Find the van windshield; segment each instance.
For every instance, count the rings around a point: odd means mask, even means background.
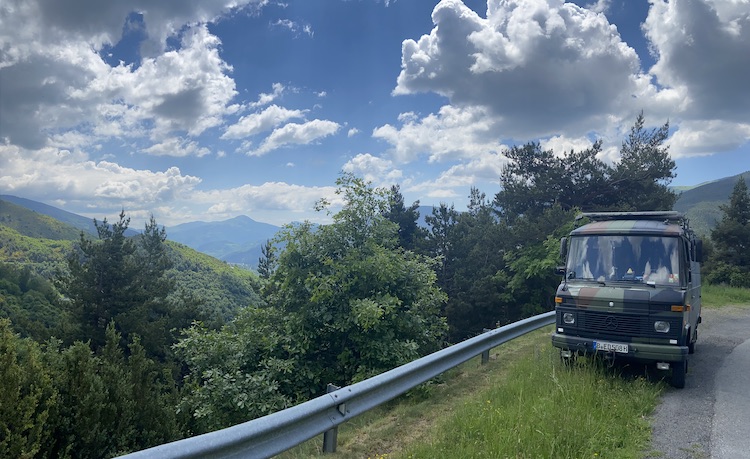
[[[679,238],[672,237],[608,235],[592,235],[572,237],[566,270],[568,279],[581,279],[601,282],[614,281],[628,281],[655,284],[680,284],[680,261]]]

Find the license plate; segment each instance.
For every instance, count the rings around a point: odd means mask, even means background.
[[[594,349],[598,351],[602,351],[606,352],[613,351],[617,353],[623,353],[627,354],[629,352],[629,348],[628,344],[624,343],[618,343],[603,341],[594,341]]]

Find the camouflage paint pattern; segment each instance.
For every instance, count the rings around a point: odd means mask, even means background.
[[[685,360],[688,353],[688,342],[695,337],[691,330],[695,330],[700,312],[700,265],[692,259],[689,267],[683,267],[692,274],[676,285],[651,285],[635,282],[600,282],[590,279],[563,280],[557,291],[557,308],[556,331],[552,336],[552,344],[561,349],[570,350],[580,354],[595,353],[594,342],[603,341],[628,344],[628,354],[606,352],[611,357],[650,361],[676,362]],[[687,226],[673,221],[647,219],[643,220],[625,219],[615,219],[591,222],[573,230],[570,237],[617,235],[680,238],[693,256],[694,236]],[[657,332],[653,326],[656,321],[666,322],[670,325],[667,333]],[[565,313],[572,314],[575,320],[575,324],[565,324],[562,319]],[[683,307],[683,311],[673,311],[673,306]]]

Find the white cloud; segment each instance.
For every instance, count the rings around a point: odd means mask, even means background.
[[[368,153],[364,153],[356,156],[345,163],[341,170],[352,173],[378,186],[390,186],[399,183],[403,176],[403,172],[395,167],[392,161],[374,156]]]
[[[388,124],[374,129],[373,137],[384,140],[393,146],[389,151],[396,161],[404,163],[414,161],[421,155],[428,155],[430,162],[435,162],[463,158],[469,158],[489,152],[499,152],[503,145],[499,142],[496,121],[486,108],[477,106],[463,108],[447,105],[442,107],[437,115],[431,114],[419,120],[413,113],[403,113],[399,118],[402,124],[399,128]]]
[[[341,126],[337,123],[326,120],[320,120],[316,119],[301,124],[295,123],[290,123],[280,128],[274,130],[262,143],[257,150],[248,151],[247,154],[251,156],[260,156],[279,148],[288,145],[304,145],[312,143],[319,139],[335,134]]]
[[[271,24],[272,27],[276,27],[288,30],[290,32],[296,37],[298,37],[303,34],[313,38],[314,32],[311,25],[298,22],[287,19],[279,19]]]
[[[458,0],[443,0],[435,7],[432,17],[435,26],[429,35],[424,35],[418,40],[404,40],[402,47],[402,69],[393,94],[408,94],[418,92],[433,92],[446,96],[456,106],[483,106],[501,129],[497,136],[504,138],[526,139],[562,133],[579,134],[607,124],[611,114],[631,114],[634,106],[633,97],[649,86],[642,82],[649,79],[639,71],[639,60],[634,50],[622,41],[615,27],[608,22],[605,16],[560,0],[534,1],[512,1],[488,0],[487,19],[480,17]]]
[[[263,221],[279,225],[289,223],[294,220],[308,220],[316,222],[328,222],[329,216],[314,211],[315,205],[320,199],[325,198],[335,207],[340,207],[342,203],[341,197],[335,193],[335,187],[309,187],[279,182],[267,182],[260,185],[245,185],[230,189],[199,191],[194,194],[192,203],[205,210],[193,210],[191,215],[182,220],[187,221],[199,219],[220,220],[233,217],[239,214],[251,215]]]
[[[750,131],[748,123],[748,108],[750,104],[750,59],[750,3],[745,0],[694,0],[679,2],[656,0],[652,4],[643,27],[657,61],[650,71],[660,86],[666,88],[658,94],[668,93],[678,98],[674,103],[660,107],[675,123],[676,131],[670,140],[670,153],[676,158],[714,154],[733,150],[750,143]]]
[[[306,110],[291,110],[275,105],[271,105],[261,112],[241,117],[237,123],[229,127],[221,137],[223,139],[240,139],[258,134],[273,129],[278,126],[291,119],[295,119],[304,118]]]
[[[688,103],[680,115],[685,118],[747,122],[750,103],[750,57],[750,2],[733,0],[668,2],[659,0],[653,2],[643,28],[658,57],[658,61],[650,71],[661,85],[679,89],[684,92]]]
[[[680,129],[669,139],[670,152],[674,158],[711,155],[718,152],[735,150],[747,142],[750,137],[750,124],[732,123],[716,120],[700,120],[698,121],[685,121],[680,124]]]
[[[434,199],[457,198],[467,196],[471,187],[489,183],[498,184],[503,167],[508,163],[508,159],[500,152],[486,152],[478,155],[472,159],[452,166],[441,173],[436,179],[413,183],[406,188],[407,191],[420,193]]]
[[[265,0],[230,2],[225,0],[189,1],[176,3],[111,1],[81,6],[69,0],[7,1],[0,6],[0,46],[3,56],[0,66],[0,119],[0,137],[25,148],[36,149],[47,145],[49,136],[71,128],[95,137],[149,135],[158,141],[176,130],[195,136],[220,124],[224,115],[238,109],[229,102],[236,94],[233,80],[225,74],[232,70],[218,55],[219,40],[205,28],[205,23],[239,8],[256,10],[266,4]],[[122,64],[110,67],[97,53],[106,45],[114,45],[119,41],[130,14],[137,12],[141,15],[146,38],[141,51],[144,57],[137,67]],[[163,52],[167,37],[179,37],[183,40],[179,49]]]
[[[116,212],[123,208],[132,212],[142,211],[146,212],[154,206],[184,198],[202,181],[198,177],[182,174],[178,168],[170,167],[163,171],[140,170],[121,166],[109,161],[93,161],[84,153],[58,149],[50,147],[35,151],[24,150],[16,146],[5,145],[0,147],[0,189],[9,194],[15,194],[31,199],[64,203],[66,210],[89,216],[91,208],[106,209]]]
[[[552,150],[556,156],[561,157],[571,151],[582,151],[591,147],[593,143],[589,138],[585,137],[570,138],[563,136],[553,136],[553,137],[541,140],[540,145],[543,150]]]
[[[250,104],[250,108],[254,108],[268,105],[282,95],[285,89],[284,85],[280,83],[275,83],[272,85],[273,93],[261,93],[259,96],[258,101]]]
[[[194,156],[201,157],[210,154],[210,150],[208,148],[202,147],[196,142],[182,138],[172,137],[143,150],[146,153],[157,156],[168,156],[179,157]]]

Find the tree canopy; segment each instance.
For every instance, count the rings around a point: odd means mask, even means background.
[[[737,182],[730,197],[728,204],[720,206],[723,216],[711,233],[714,250],[713,255],[709,261],[707,279],[713,283],[721,283],[739,287],[750,287],[750,193],[744,180],[741,176]]]
[[[620,161],[612,166],[601,159],[602,143],[598,140],[591,147],[580,152],[572,151],[559,155],[550,150],[542,150],[540,144],[532,142],[519,147],[515,145],[505,153],[510,161],[503,171],[501,177],[501,190],[496,194],[494,203],[504,217],[511,220],[521,215],[538,216],[545,210],[557,205],[564,210],[578,209],[582,211],[605,210],[631,211],[642,210],[671,210],[677,197],[668,187],[674,177],[676,165],[669,155],[664,143],[668,135],[668,122],[657,129],[645,129],[645,119],[642,112],[637,118],[620,150]]]

